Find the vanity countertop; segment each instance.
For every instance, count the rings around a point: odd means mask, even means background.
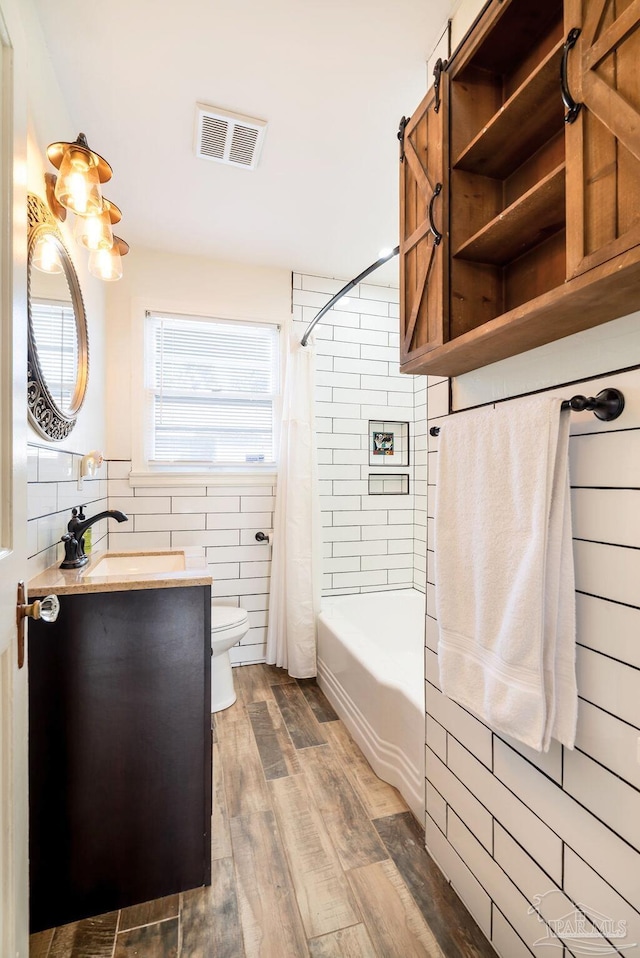
[[[197,547],[184,547],[186,548],[145,550],[144,556],[167,556],[184,555],[184,569],[177,570],[121,572],[102,575],[93,574],[97,564],[106,556],[127,556],[132,554],[126,552],[98,551],[92,553],[87,564],[78,569],[61,569],[58,564],[46,569],[28,582],[29,599],[51,593],[63,595],[116,591],[128,591],[148,589],[210,585],[212,581],[203,548]]]

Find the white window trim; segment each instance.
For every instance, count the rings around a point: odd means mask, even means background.
[[[171,313],[202,318],[211,318],[211,311],[191,307],[187,304],[160,302],[151,298],[137,299],[132,302],[131,331],[132,361],[132,386],[131,390],[132,406],[132,466],[128,481],[130,486],[160,487],[175,486],[191,487],[236,485],[241,486],[274,485],[277,479],[277,466],[253,464],[244,468],[215,466],[205,471],[199,466],[189,469],[181,465],[162,464],[152,465],[147,459],[147,439],[145,389],[145,322],[147,312]],[[290,316],[283,321],[229,313],[226,309],[224,316],[218,317],[232,321],[280,327],[280,386],[278,399],[274,404],[276,430],[275,447],[279,446],[279,431],[282,409],[282,394],[287,342],[292,321]]]

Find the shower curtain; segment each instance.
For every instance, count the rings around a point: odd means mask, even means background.
[[[304,348],[296,338],[291,338],[286,367],[274,525],[271,572],[269,618],[266,662],[285,668],[293,678],[306,678],[316,676],[316,624],[320,598],[321,533],[315,440],[314,393],[315,348],[312,341]]]

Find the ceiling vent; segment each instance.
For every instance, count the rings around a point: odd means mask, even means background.
[[[244,116],[198,103],[196,109],[196,128],[195,151],[198,157],[248,169],[253,169],[257,166],[267,125],[266,121]]]

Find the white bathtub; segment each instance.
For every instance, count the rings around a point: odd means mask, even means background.
[[[424,818],[424,764],[425,742],[424,657],[425,600],[418,590],[408,589],[323,598],[318,623],[318,683],[353,736],[378,776],[398,788],[419,821]]]

